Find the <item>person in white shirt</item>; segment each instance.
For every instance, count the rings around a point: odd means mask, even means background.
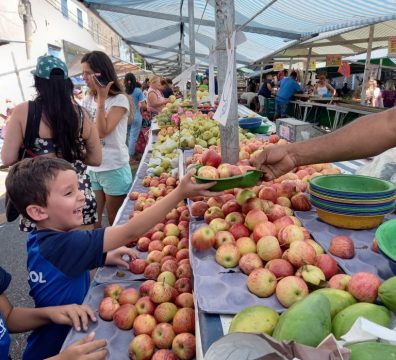
[[[100,51],[93,51],[84,55],[81,61],[83,73],[83,78],[91,91],[84,99],[83,105],[88,111],[96,123],[102,145],[102,162],[100,166],[88,168],[97,203],[98,219],[97,227],[101,227],[102,215],[106,206],[109,224],[112,225],[126,195],[129,191],[132,184],[132,175],[129,163],[129,155],[126,141],[128,120],[130,109],[130,103],[126,94],[117,78],[112,62],[106,54]]]

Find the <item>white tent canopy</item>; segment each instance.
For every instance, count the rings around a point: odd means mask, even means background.
[[[332,34],[336,36],[338,31],[357,29],[368,25],[396,19],[396,0],[306,0],[277,0],[267,9],[252,20],[243,30],[248,40],[237,48],[237,66],[244,66],[277,53],[312,37],[318,36],[317,41],[324,35],[323,42]],[[85,4],[95,11],[111,26],[138,52],[156,69],[179,69],[180,58],[181,29],[184,29],[184,46],[186,54],[186,63],[189,64],[188,47],[188,17],[187,0],[84,0]],[[194,0],[196,55],[198,63],[206,64],[208,54],[210,49],[215,47],[215,0]],[[254,16],[270,2],[269,0],[235,0],[235,19],[236,27],[243,24]],[[349,52],[353,46],[334,48],[335,53],[353,54],[357,52]],[[375,37],[386,37],[387,27]],[[324,46],[318,53],[324,53],[328,50]]]

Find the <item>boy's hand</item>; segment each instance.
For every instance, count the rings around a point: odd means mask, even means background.
[[[106,359],[107,354],[106,345],[106,340],[94,340],[95,336],[94,331],[82,339],[75,342],[62,351],[60,354],[47,360],[102,360]]]
[[[82,323],[82,328],[85,332],[88,328],[89,319],[94,322],[98,321],[97,320],[94,311],[87,305],[82,305],[70,304],[72,305],[67,305],[48,308],[48,315],[50,319],[53,323],[65,325],[69,325],[74,327],[76,331],[81,331],[81,325]]]
[[[118,266],[128,269],[130,261],[134,260],[138,257],[135,251],[125,246],[123,246],[108,252],[106,258],[105,264],[107,265]],[[129,258],[129,260],[124,260],[123,258],[126,254]]]
[[[180,192],[182,192],[184,198],[188,198],[198,196],[203,196],[208,197],[219,196],[223,194],[223,192],[216,192],[208,191],[208,189],[216,184],[216,181],[211,182],[202,184],[193,183],[191,179],[195,173],[195,169],[190,171],[182,178],[178,187]]]

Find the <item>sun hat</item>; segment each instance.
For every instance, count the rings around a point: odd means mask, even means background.
[[[43,56],[40,56],[37,61],[36,69],[32,71],[32,74],[40,78],[49,79],[50,79],[50,75],[52,70],[55,69],[59,69],[63,71],[63,78],[66,80],[68,77],[68,70],[66,65],[63,61],[56,57],[52,55],[47,55]]]

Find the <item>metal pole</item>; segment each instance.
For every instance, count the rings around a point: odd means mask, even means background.
[[[33,19],[31,9],[31,4],[29,0],[22,0],[22,7],[20,10],[20,14],[22,15],[24,30],[26,45],[26,54],[28,61],[31,57],[31,53],[32,39],[33,29],[32,25],[33,23]]]
[[[227,57],[226,46],[227,42],[235,28],[235,15],[234,0],[215,0],[216,28],[217,57],[218,76],[217,74],[218,86],[218,93],[220,97],[223,90],[227,66]],[[227,126],[220,126],[221,152],[223,162],[234,164],[236,164],[239,159],[239,136],[238,115],[237,92],[236,65],[234,59],[234,82],[232,88],[232,99]]]
[[[188,0],[188,4],[189,26],[189,48],[190,64],[191,66],[195,65],[195,37],[194,14],[194,0]],[[196,71],[192,71],[191,76],[191,88],[190,86],[191,94],[191,98],[192,104],[195,108],[197,106],[196,87]]]
[[[17,65],[15,58],[14,52],[12,50],[11,54],[15,72],[17,79],[19,88],[22,96],[22,100],[25,101],[25,98],[21,81]]]
[[[303,80],[301,84],[302,91],[303,90],[305,90],[307,77],[308,77],[308,72],[310,67],[310,63],[312,51],[312,47],[310,47],[308,51],[308,54],[306,67]],[[289,75],[290,77],[290,72]],[[290,69],[289,71],[291,71]]]
[[[373,42],[374,30],[375,26],[371,25],[369,29],[369,37],[367,49],[367,53],[364,72],[362,87],[361,94],[361,104],[363,105],[365,104],[366,96],[366,88],[368,80],[368,75],[369,67],[371,59],[372,43]]]
[[[289,70],[288,68],[289,72],[289,74],[292,70],[293,60],[293,56],[292,58],[291,56],[289,64]]]
[[[263,69],[264,69],[262,65],[260,69],[261,70],[260,73],[260,83],[259,84],[260,88],[261,88],[263,80]]]

